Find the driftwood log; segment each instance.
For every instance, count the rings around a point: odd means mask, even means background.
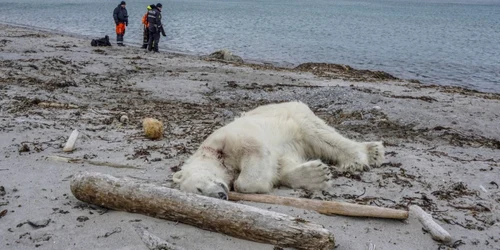
[[[72,152],[74,150],[75,146],[79,133],[79,132],[76,128],[71,134],[63,149],[64,152]]]
[[[244,194],[231,192],[229,195],[229,200],[236,201],[247,201],[272,204],[283,205],[316,211],[322,214],[329,215],[340,215],[360,217],[388,218],[393,219],[399,219],[403,220],[408,218],[408,211],[364,205],[353,204],[344,202],[325,201],[297,198],[275,196],[258,194]]]
[[[452,239],[451,235],[443,228],[438,224],[434,221],[432,215],[431,215],[427,213],[420,207],[416,205],[411,205],[409,208],[410,210],[415,216],[422,224],[424,229],[428,231],[433,239],[437,241],[445,242],[450,242]]]
[[[324,250],[334,248],[334,237],[332,233],[320,225],[309,222],[302,219],[237,203],[187,193],[157,185],[98,173],[80,173],[73,178],[70,185],[73,196],[82,201],[112,209],[138,213],[191,225],[208,230],[222,233],[239,238],[258,242],[267,243],[282,247],[290,247],[299,249]]]

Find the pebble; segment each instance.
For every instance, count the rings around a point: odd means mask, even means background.
[[[86,216],[79,216],[77,219],[78,222],[84,222],[90,219]]]
[[[120,122],[123,123],[128,123],[129,119],[128,116],[124,115],[123,114],[120,118]]]
[[[27,144],[23,144],[19,147],[18,151],[21,152],[29,152],[30,150],[29,146]]]
[[[4,209],[6,210],[1,211],[0,214],[0,218],[4,217],[8,212],[8,210]]]
[[[43,228],[45,227],[50,223],[51,219],[43,219],[41,220],[35,220],[37,221],[28,220],[27,223],[32,226],[36,228]]]

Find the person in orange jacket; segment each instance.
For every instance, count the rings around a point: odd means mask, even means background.
[[[148,26],[149,28],[148,17],[148,12],[157,7],[153,4],[148,6],[147,5],[147,10],[146,14],[142,17],[143,31],[143,43],[142,48],[147,50],[149,38],[149,31]]]

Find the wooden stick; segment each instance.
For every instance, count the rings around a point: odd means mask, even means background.
[[[433,239],[438,241],[445,242],[450,242],[452,239],[451,235],[444,229],[433,220],[432,216],[424,211],[423,209],[416,205],[411,205],[409,208],[412,213],[416,216],[423,226],[425,230],[427,230],[430,234]]]
[[[140,167],[130,166],[132,165],[121,164],[109,162],[101,161],[90,160],[75,158],[74,158],[52,155],[53,156],[49,156],[45,159],[58,162],[71,163],[88,163],[92,165],[100,166],[104,166],[116,168],[126,168],[137,169],[141,169]]]
[[[52,102],[41,102],[37,104],[39,105],[37,106],[45,107],[60,108],[77,109],[78,107],[78,106],[71,104],[54,103]]]
[[[138,213],[191,225],[204,229],[217,232],[244,239],[285,247],[291,247],[299,249],[321,250],[334,249],[334,235],[322,226],[301,219],[278,213],[240,204],[184,192],[150,183],[145,183],[98,173],[82,173],[75,176],[70,185],[73,196],[82,201],[112,209]]]
[[[230,192],[229,196],[229,200],[234,201],[247,201],[271,204],[283,205],[316,211],[322,214],[329,215],[341,215],[359,217],[371,217],[380,218],[399,219],[403,220],[408,218],[408,211],[371,206],[354,204],[343,202],[325,201],[297,198],[275,196],[258,194],[246,194]]]
[[[141,224],[138,223],[133,225],[134,228],[136,232],[141,238],[141,239],[145,244],[148,249],[153,250],[185,250],[184,248],[178,247],[162,239],[155,235],[154,235],[147,231],[145,226]]]
[[[75,130],[73,130],[68,140],[63,149],[64,152],[70,152],[74,150],[74,147],[79,134],[79,132],[76,128]]]

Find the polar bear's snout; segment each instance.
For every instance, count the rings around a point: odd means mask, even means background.
[[[218,195],[219,198],[224,200],[228,200],[228,198],[227,194],[223,192],[219,192]]]
[[[201,189],[200,188],[201,194],[206,196],[225,200],[228,200],[228,195],[229,191],[227,187],[224,183],[220,182],[214,181],[215,185],[209,185]]]
[[[197,187],[195,190],[190,188],[189,189],[189,185],[181,185],[181,190],[188,192],[195,193],[197,194],[219,199],[228,200],[228,195],[229,191],[227,187],[224,183],[215,181],[210,182],[212,183],[206,183],[203,185],[197,185]]]
[[[223,183],[218,183],[218,185],[223,189],[218,192],[217,191],[217,196],[213,196],[211,197],[219,198],[224,200],[228,200],[228,196],[229,190],[227,186]],[[210,194],[209,196],[211,196]]]
[[[189,172],[185,173],[182,170],[174,174],[173,179],[179,185],[179,189],[185,192],[193,193],[210,197],[226,200],[228,200],[229,189],[227,185],[220,179],[213,175],[200,174],[200,172],[193,173]]]
[[[228,195],[229,191],[225,184],[220,182],[215,182],[215,185],[209,185],[202,188],[198,188],[197,190],[199,194],[210,197],[226,200],[228,200]]]

